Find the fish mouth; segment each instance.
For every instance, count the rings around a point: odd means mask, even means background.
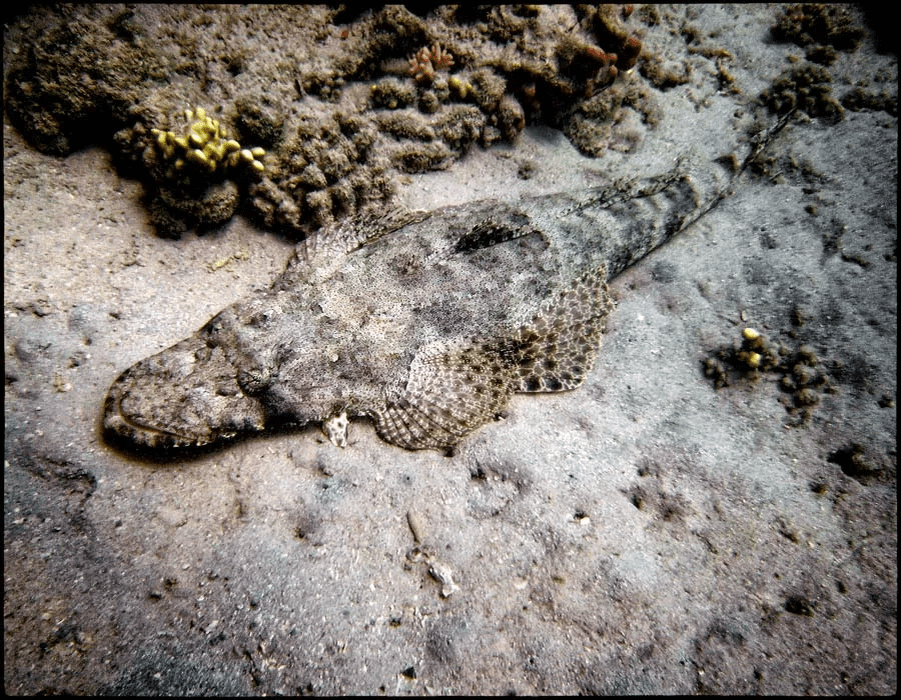
[[[104,402],[103,428],[106,436],[114,441],[133,446],[141,446],[161,450],[206,446],[217,439],[227,439],[228,435],[224,434],[216,437],[199,433],[180,432],[153,424],[140,413],[123,408],[123,401],[129,402],[130,392],[121,385],[126,376],[122,375],[110,389]]]
[[[266,425],[266,411],[259,400],[244,393],[237,381],[237,371],[221,349],[209,346],[205,339],[195,335],[155,355],[140,361],[122,373],[111,386],[105,398],[102,423],[105,435],[114,441],[128,446],[167,450],[207,446],[232,439],[243,433],[262,431]]]

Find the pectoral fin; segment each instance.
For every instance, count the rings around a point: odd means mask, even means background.
[[[577,387],[591,369],[607,316],[612,307],[605,282],[605,270],[599,269],[582,276],[571,286],[543,305],[530,322],[517,329],[483,341],[434,342],[422,348],[412,361],[405,381],[387,390],[384,408],[375,412],[376,428],[380,436],[389,443],[409,449],[441,449],[453,446],[471,431],[494,419],[515,392],[561,391]]]
[[[493,419],[506,404],[511,392],[511,370],[492,343],[475,343],[458,347],[441,341],[425,346],[413,359],[404,386],[386,392],[386,406],[376,414],[376,428],[381,437],[388,442],[409,449],[441,449],[453,446],[468,433]]]
[[[531,321],[517,330],[505,344],[504,351],[515,371],[513,392],[554,392],[574,389],[580,385],[592,367],[609,314],[614,307],[606,284],[606,270],[602,267],[579,277],[574,284],[543,304]]]

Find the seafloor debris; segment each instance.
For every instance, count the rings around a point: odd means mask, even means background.
[[[808,422],[814,408],[821,400],[821,392],[834,393],[835,389],[816,352],[810,345],[804,344],[792,349],[783,343],[775,344],[753,327],[745,327],[742,332],[741,340],[713,351],[702,362],[705,374],[712,379],[717,389],[729,386],[740,380],[755,382],[765,376],[778,376],[778,384],[783,393],[780,400],[788,412],[800,423]]]

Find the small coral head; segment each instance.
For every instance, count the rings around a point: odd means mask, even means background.
[[[259,147],[251,149],[243,149],[238,141],[229,138],[226,131],[219,121],[209,116],[202,107],[184,110],[184,116],[188,122],[180,134],[171,131],[151,130],[157,147],[164,160],[171,162],[176,171],[182,171],[188,163],[194,164],[196,170],[209,174],[235,168],[249,166],[253,172],[264,172],[265,167],[261,159],[265,154],[265,150]],[[246,150],[247,156],[243,155]]]
[[[410,66],[408,71],[415,81],[421,83],[429,83],[433,80],[437,70],[445,70],[454,65],[453,55],[445,51],[437,43],[430,47],[423,47],[412,57],[408,61]]]

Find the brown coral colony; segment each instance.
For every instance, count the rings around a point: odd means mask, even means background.
[[[560,128],[584,154],[598,156],[615,137],[618,110],[635,109],[650,128],[653,108],[640,74],[625,82],[622,75],[636,65],[643,44],[625,24],[633,7],[572,5],[442,6],[415,12],[397,4],[373,10],[247,7],[248,21],[270,22],[272,52],[280,61],[252,60],[234,49],[240,42],[230,9],[204,9],[204,27],[189,51],[175,38],[148,35],[139,43],[116,39],[117,10],[101,5],[78,20],[92,29],[75,34],[63,10],[34,47],[42,61],[15,63],[7,74],[7,111],[13,123],[44,151],[65,155],[83,143],[104,141],[112,131],[118,161],[131,167],[153,189],[151,216],[159,234],[175,236],[188,229],[219,226],[241,207],[263,225],[299,237],[320,226],[382,204],[393,194],[395,173],[444,169],[476,143],[484,147],[515,140],[527,123]],[[311,57],[297,53],[291,31],[302,29],[333,49]],[[202,106],[206,117],[172,121],[174,116]],[[64,76],[102,75],[88,86]],[[75,43],[73,51],[57,51],[57,46]],[[204,74],[202,87],[189,78]]]

